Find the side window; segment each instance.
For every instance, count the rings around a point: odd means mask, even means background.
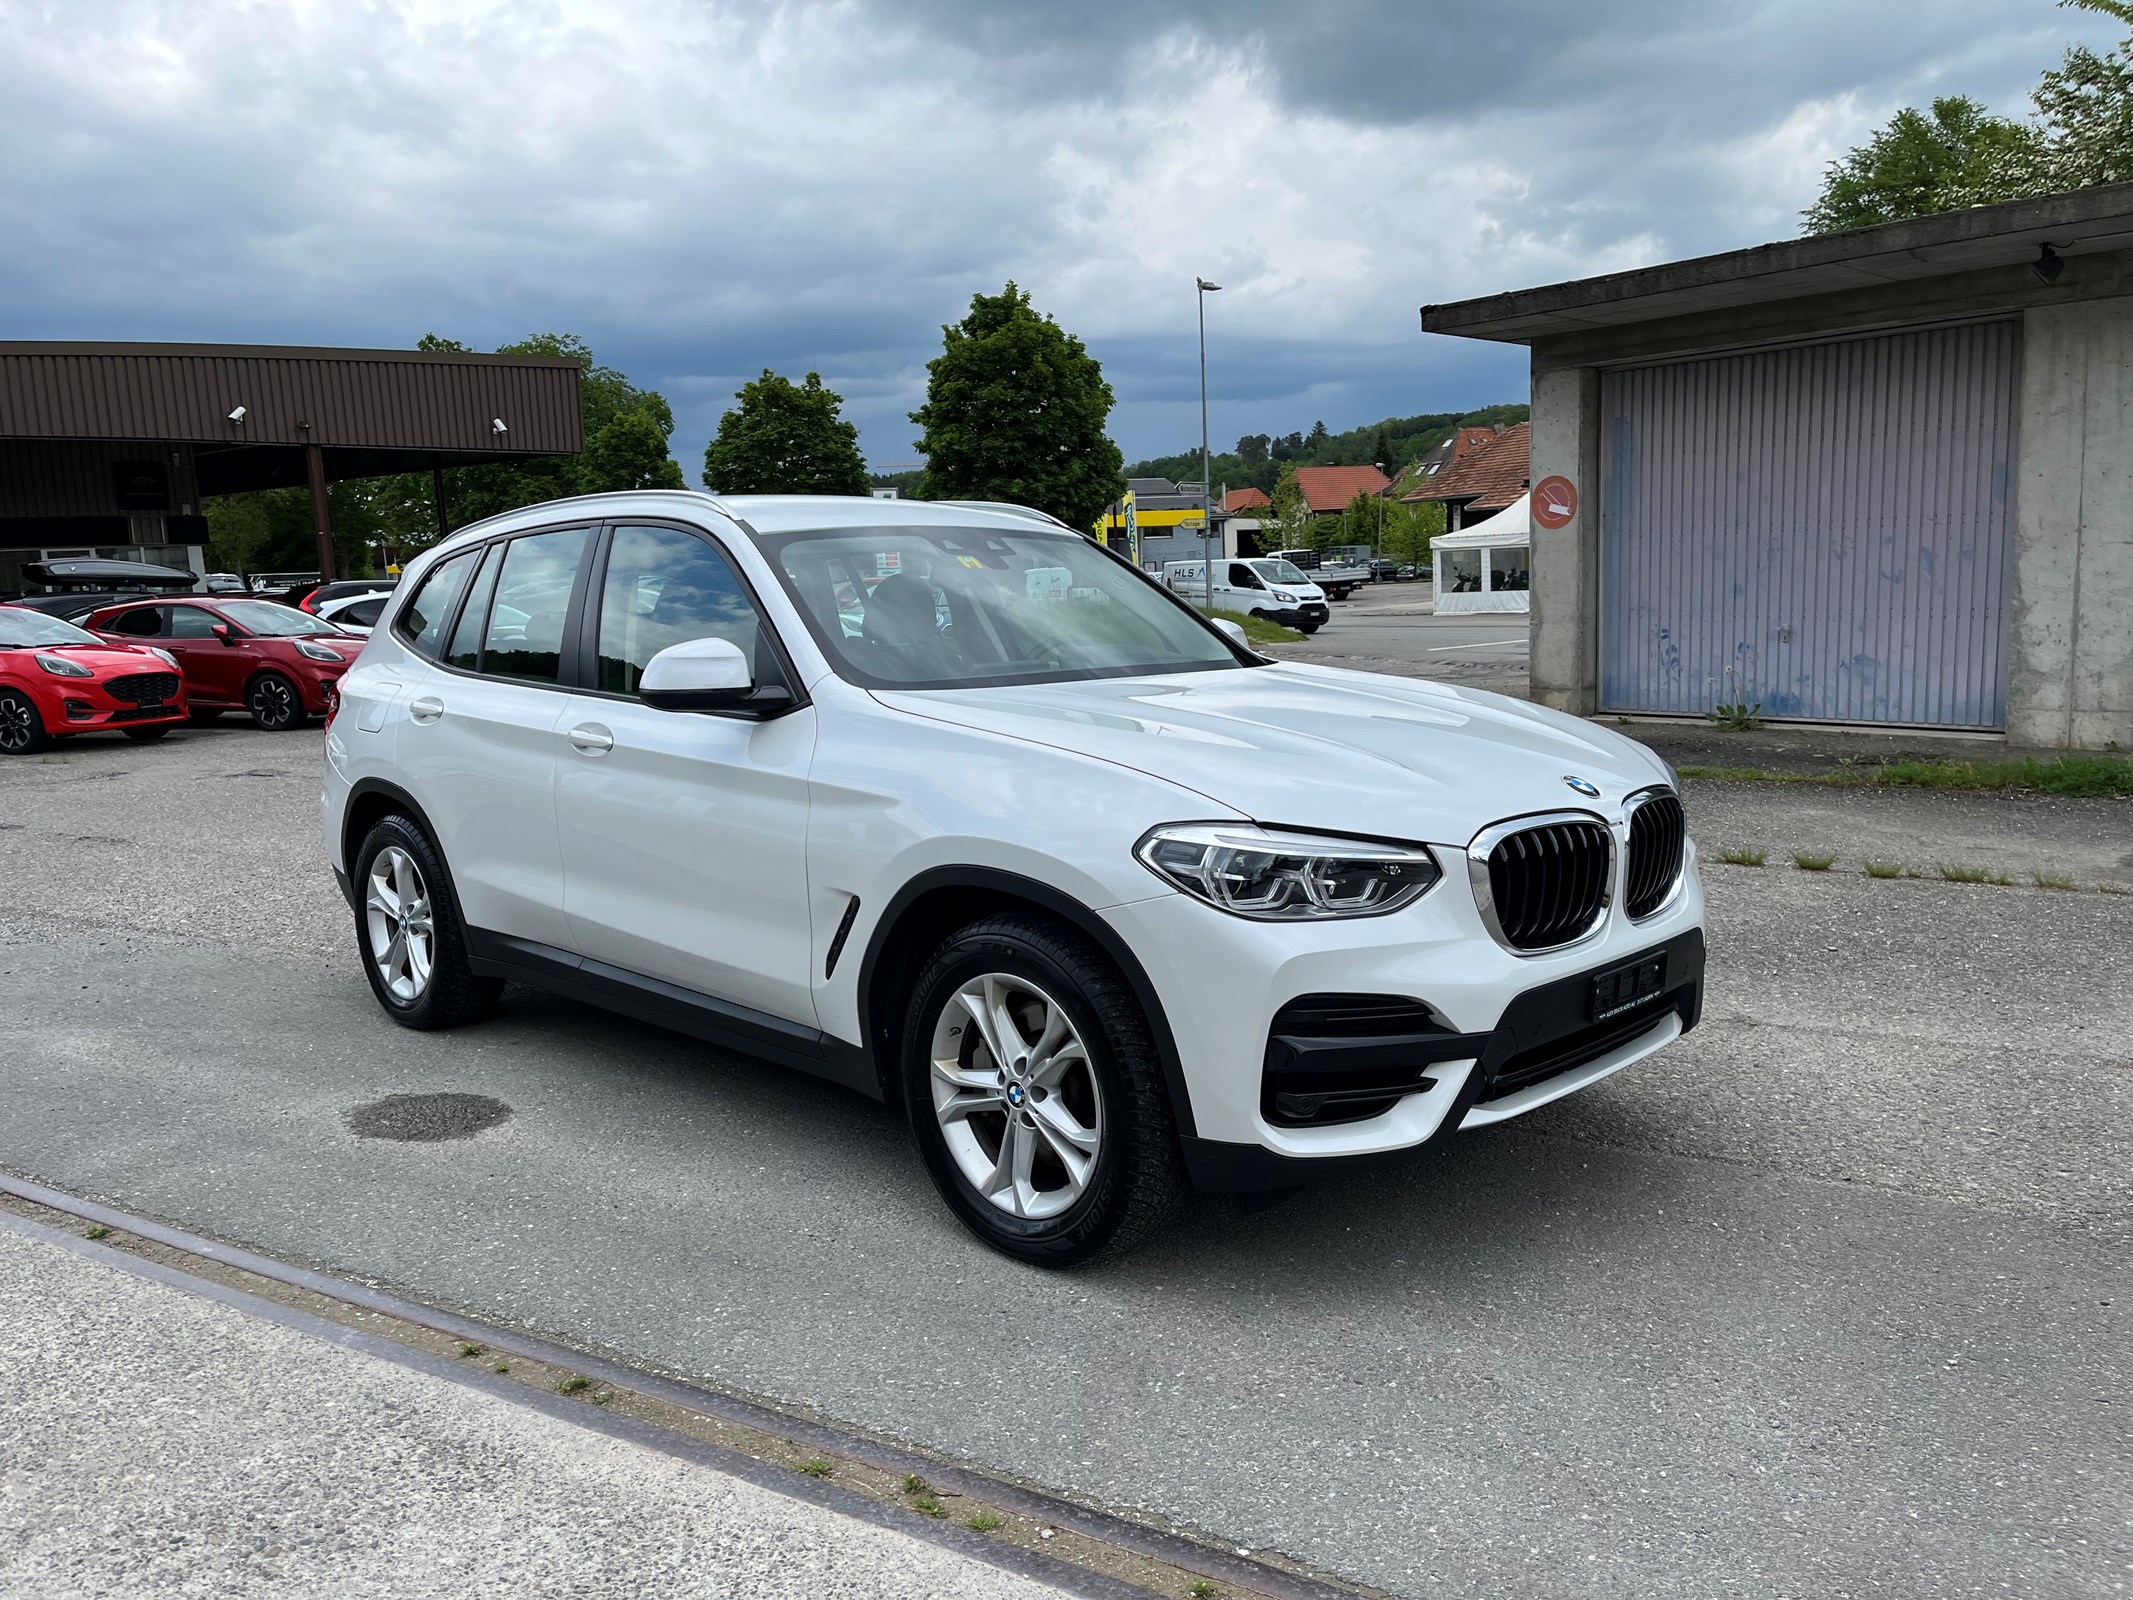
[[[499,543],[488,548],[451,638],[446,658],[447,665],[470,671],[479,671],[481,639],[486,628],[504,547]]]
[[[219,619],[212,613],[203,608],[194,606],[175,606],[168,608],[169,620],[168,637],[184,639],[207,639],[213,637],[213,628]]]
[[[338,614],[334,620],[362,627],[373,627],[382,613],[388,597],[380,596],[375,598],[358,601]]]
[[[107,631],[130,637],[149,638],[163,636],[163,614],[168,608],[151,606],[120,613],[110,620]]]
[[[485,674],[546,683],[559,682],[562,642],[572,589],[589,530],[578,528],[524,536],[507,541],[484,636],[481,669]]]
[[[742,650],[759,682],[780,682],[782,676],[746,590],[725,557],[706,540],[675,528],[619,527],[614,532],[600,597],[597,687],[606,692],[635,693],[645,667],[658,652],[678,643],[707,638],[724,638]]]
[[[1233,587],[1250,589],[1260,587],[1257,577],[1249,566],[1240,562],[1229,563],[1229,584]]]
[[[459,596],[473,570],[477,552],[470,551],[457,554],[440,563],[427,574],[418,590],[396,620],[395,628],[411,646],[424,655],[434,658],[439,654],[443,631]]]

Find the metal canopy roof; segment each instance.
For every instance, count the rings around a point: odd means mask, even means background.
[[[583,449],[578,365],[568,357],[426,351],[166,344],[0,341],[0,438],[59,441],[118,440],[191,444],[203,495],[303,483],[305,446],[320,446],[329,479],[342,480],[447,466],[573,454]]]
[[[1828,235],[1814,236],[1549,286],[1421,308],[1422,331],[1517,343],[1563,334],[2036,261],[2046,242],[2064,257],[2133,246],[2133,182],[1980,207]]]

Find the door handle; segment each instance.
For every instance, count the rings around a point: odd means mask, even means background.
[[[424,696],[410,702],[409,713],[412,720],[419,723],[431,723],[437,721],[442,715],[445,708],[442,700],[433,696]]]
[[[567,736],[574,747],[583,754],[594,756],[605,754],[613,748],[614,738],[611,731],[600,725],[587,723],[572,728]]]

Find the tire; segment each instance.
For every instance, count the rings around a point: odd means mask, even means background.
[[[354,861],[355,920],[359,957],[375,998],[400,1025],[422,1031],[453,1027],[484,1018],[495,1009],[502,987],[500,980],[474,974],[469,961],[463,920],[445,864],[421,828],[407,817],[395,814],[379,820],[364,838]],[[413,903],[427,911],[425,931],[418,916],[401,924],[395,903]],[[394,961],[394,932],[406,954]],[[407,937],[427,932],[426,947]],[[427,948],[426,971],[414,957]]]
[[[298,686],[282,673],[270,671],[259,674],[246,689],[246,704],[253,723],[262,730],[272,732],[290,731],[301,728],[308,719]]]
[[[902,1048],[903,1089],[921,1154],[936,1186],[960,1222],[994,1250],[1034,1265],[1065,1268],[1103,1253],[1123,1252],[1157,1232],[1187,1187],[1163,1072],[1148,1020],[1123,978],[1095,945],[1069,926],[1039,915],[1005,914],[978,921],[945,940],[917,978]],[[995,999],[1019,1031],[1003,1048],[1022,1057],[1002,1071],[987,1030],[962,997],[975,990],[978,1005]],[[1047,1053],[1044,1028],[1056,1010],[1071,1037]],[[1064,1161],[1063,1150],[1082,1154],[1081,1176]],[[1000,1178],[998,1201],[980,1188]]]
[[[221,708],[198,708],[189,710],[187,719],[194,725],[206,725],[218,721],[224,713]]]
[[[35,703],[19,690],[0,690],[0,755],[25,755],[39,753],[49,748],[52,742]]]
[[[147,744],[159,741],[171,731],[171,724],[163,723],[144,727],[125,727],[120,730],[125,738],[134,743]]]
[[[1302,625],[1300,624],[1297,629],[1307,637],[1314,635],[1319,629],[1319,625]]]

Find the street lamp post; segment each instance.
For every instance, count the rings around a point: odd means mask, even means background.
[[[1196,302],[1199,314],[1200,374],[1202,425],[1203,572],[1206,610],[1212,612],[1212,567],[1211,539],[1213,531],[1209,450],[1204,297],[1207,292],[1219,292],[1221,287],[1196,276]]]

